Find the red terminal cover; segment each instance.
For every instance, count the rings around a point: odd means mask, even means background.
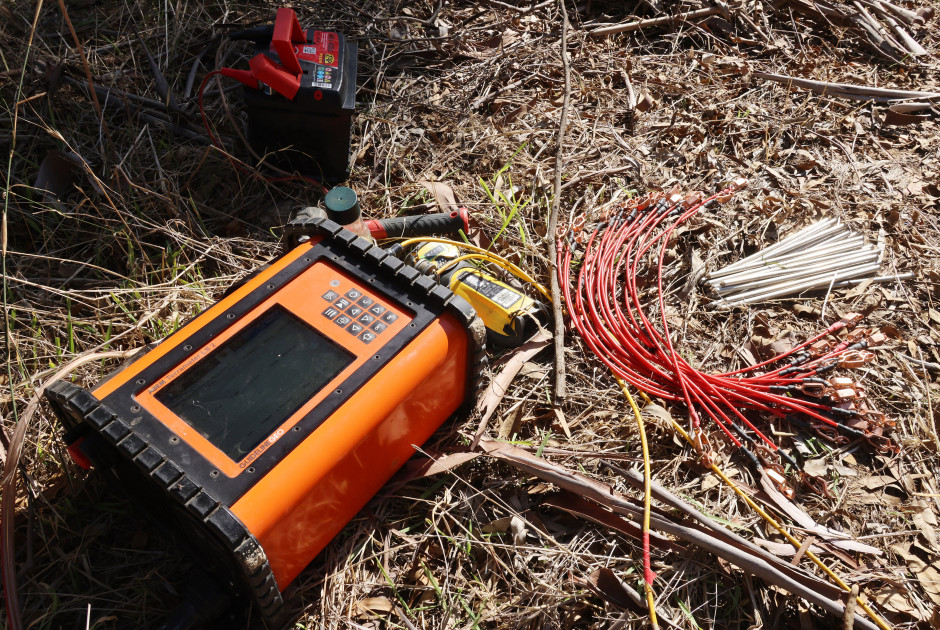
[[[302,75],[302,69],[297,58],[294,43],[302,44],[306,42],[306,35],[299,22],[293,9],[281,7],[277,11],[272,40],[272,45],[279,57],[281,63],[286,70],[295,75]]]
[[[85,438],[81,437],[67,446],[67,451],[75,462],[84,469],[87,470],[92,467],[92,463],[88,457],[83,451],[81,446]]]
[[[277,12],[271,44],[281,63],[277,63],[263,53],[259,53],[249,61],[250,70],[255,79],[271,87],[272,90],[291,100],[295,97],[300,87],[302,71],[294,44],[306,44],[306,35],[299,22],[293,9],[280,7]],[[247,81],[240,77],[233,77],[248,85]]]
[[[301,74],[291,74],[264,54],[259,53],[249,61],[249,66],[253,75],[259,80],[271,87],[271,89],[287,98],[292,100],[299,90],[301,79]]]

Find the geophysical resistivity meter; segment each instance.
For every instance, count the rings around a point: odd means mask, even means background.
[[[208,565],[256,609],[269,628],[284,624],[284,590],[324,547],[447,418],[472,407],[484,357],[485,327],[467,302],[382,249],[320,217],[293,227],[292,249],[148,351],[140,354],[89,390],[61,381],[49,387],[46,395],[65,427],[69,450],[78,461],[110,473],[160,520],[166,521],[205,557]]]

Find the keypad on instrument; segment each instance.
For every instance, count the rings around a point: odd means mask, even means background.
[[[320,297],[329,304],[321,314],[331,321],[339,328],[356,337],[365,344],[369,344],[385,331],[389,326],[398,319],[398,315],[379,303],[373,298],[366,295],[358,289],[353,288],[345,291],[341,289],[327,291]]]

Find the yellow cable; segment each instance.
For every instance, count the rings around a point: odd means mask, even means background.
[[[438,268],[435,273],[440,275],[455,266],[460,262],[466,260],[472,260],[477,259],[492,262],[503,268],[509,270],[501,262],[497,262],[490,257],[491,256],[475,253],[471,253],[469,254],[462,255],[447,262]]]
[[[792,535],[772,517],[768,514],[748,496],[712,462],[709,468],[718,476],[741,498],[768,523],[788,540],[794,548],[801,549],[802,543]],[[846,591],[851,593],[851,588],[812,552],[806,549],[805,554],[812,562],[832,579],[838,586]],[[858,596],[855,601],[881,630],[891,630],[890,626]],[[669,418],[673,427],[689,444],[695,446],[691,437],[675,420]],[[647,396],[642,394],[646,401],[651,402]]]
[[[449,261],[441,267],[437,269],[436,273],[440,275],[460,262],[466,260],[472,260],[477,259],[485,261],[500,267],[510,273],[519,277],[510,267],[511,263],[503,259],[492,254],[486,254],[472,253],[463,255]],[[538,283],[528,277],[519,279],[527,282],[548,299],[550,299],[548,292]]]
[[[630,404],[636,419],[640,434],[644,468],[644,514],[643,521],[644,557],[648,551],[648,543],[650,530],[651,510],[651,469],[649,452],[644,423],[640,411],[625,382],[615,375],[617,381]],[[651,626],[655,629],[658,627],[654,596],[652,585],[645,574],[646,565],[644,568],[644,585]],[[644,558],[644,566],[646,563],[646,558]]]
[[[420,237],[405,240],[400,245],[405,248],[418,243],[437,243],[454,245],[459,248],[466,249],[479,255],[483,258],[500,266],[509,272],[532,286],[547,299],[551,299],[550,293],[540,284],[520,268],[504,258],[496,254],[470,244],[452,240],[439,238]]]

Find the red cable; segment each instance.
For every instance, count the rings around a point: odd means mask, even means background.
[[[839,428],[841,423],[823,414],[832,404],[789,396],[821,369],[830,369],[852,342],[851,338],[815,356],[805,356],[784,365],[780,363],[828,335],[834,335],[848,325],[841,320],[820,333],[771,359],[731,372],[706,374],[691,366],[676,350],[668,324],[664,286],[665,259],[674,231],[715,199],[733,193],[733,187],[704,199],[667,203],[660,193],[621,205],[617,216],[593,230],[585,245],[579,272],[572,293],[571,268],[573,243],[559,239],[557,263],[564,299],[575,328],[599,359],[625,381],[662,399],[685,402],[695,431],[701,431],[700,411],[713,421],[734,445],[745,448],[732,429],[761,452],[782,453],[777,445],[740,410],[749,409],[782,417],[792,413],[804,414],[828,427]],[[643,305],[639,283],[641,267],[651,274],[655,268],[655,304],[659,307],[660,329],[654,326]],[[779,366],[763,373],[758,371],[775,364]]]

